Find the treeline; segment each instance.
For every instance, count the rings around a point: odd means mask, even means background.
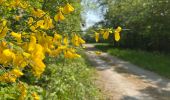
[[[118,44],[117,46],[129,48],[143,49],[145,50],[169,52],[170,50],[170,0],[103,0],[103,3],[108,9],[105,16],[105,20],[106,21],[102,22],[102,25],[108,27],[117,27],[118,25],[124,28],[125,29],[129,29],[131,30],[123,31],[121,35],[122,39],[121,40]]]

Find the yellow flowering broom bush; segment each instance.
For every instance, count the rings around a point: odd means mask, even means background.
[[[40,100],[40,98],[34,89],[30,89],[31,86],[26,83],[21,81],[19,77],[27,77],[28,72],[34,76],[31,77],[40,78],[48,65],[43,61],[49,57],[53,59],[57,59],[62,56],[66,59],[80,58],[82,56],[77,53],[78,49],[77,48],[81,47],[85,42],[81,37],[81,35],[73,32],[67,32],[71,34],[66,34],[64,30],[61,32],[62,29],[59,28],[60,25],[64,24],[64,20],[66,20],[69,14],[75,11],[75,8],[66,0],[60,0],[55,2],[58,3],[53,5],[55,9],[52,11],[47,9],[44,5],[48,4],[47,0],[0,0],[1,13],[0,16],[0,82],[7,85],[10,84],[16,84],[15,86],[11,87],[15,90],[20,92],[10,93],[9,98],[3,95],[5,97],[2,99],[8,99],[10,98],[22,100],[30,99],[36,100]],[[97,32],[95,33],[97,43],[99,40],[99,35],[103,35],[103,39],[108,39],[110,33],[114,33],[109,29],[101,29],[100,34]],[[122,30],[119,26],[115,31],[115,38],[117,42],[120,38],[119,33]]]

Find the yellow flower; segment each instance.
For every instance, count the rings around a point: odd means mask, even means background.
[[[50,48],[46,47],[45,46],[44,51],[45,53],[50,54],[52,52]]]
[[[80,37],[79,36],[78,41],[80,44],[85,44],[85,41]]]
[[[80,45],[79,42],[79,38],[75,33],[74,36],[72,38],[72,44],[75,46],[79,46]]]
[[[115,40],[118,41],[120,40],[120,33],[116,32],[115,33]]]
[[[39,44],[35,44],[35,47],[33,51],[32,50],[32,55],[33,59],[34,57],[42,60],[45,58],[44,51],[43,52],[44,48]]]
[[[122,29],[119,25],[115,31],[115,33],[118,32],[116,33],[120,33]]]
[[[28,8],[29,6],[28,2],[24,1],[21,3],[20,2],[20,7],[24,9]]]
[[[2,51],[4,52],[2,54],[6,57],[11,58],[15,58],[15,53],[13,53],[10,49],[6,49]]]
[[[67,58],[71,59],[76,58],[80,58],[81,56],[68,50],[64,52],[64,57]]]
[[[61,49],[55,49],[57,50],[52,50],[49,55],[52,57],[56,57],[57,56],[61,53]]]
[[[0,21],[1,23],[2,21],[2,25],[0,22],[0,30],[2,30],[2,27],[3,29],[5,25],[6,27],[7,21],[6,19],[1,19]]]
[[[23,56],[27,58],[29,58],[31,55],[29,53],[23,52]]]
[[[97,43],[99,40],[99,33],[95,32],[95,39]]]
[[[1,30],[0,31],[1,32],[0,35],[0,39],[5,37],[8,31],[8,28],[6,27]]]
[[[43,10],[34,8],[32,10],[32,15],[39,18],[43,17],[45,13]]]
[[[21,34],[19,33],[11,32],[11,35],[16,38],[17,42],[21,42],[22,41],[21,36]]]
[[[72,53],[69,51],[65,51],[64,53],[64,57],[67,58],[71,58],[72,57]]]
[[[69,42],[68,41],[68,37],[66,37],[68,36],[64,37],[63,43],[65,43],[63,44],[67,46]]]
[[[54,40],[61,40],[62,39],[62,35],[55,33],[54,36]]]
[[[59,46],[58,49],[63,50],[67,49],[67,46]]]
[[[49,16],[45,16],[44,19],[44,26],[40,28],[46,29],[49,29],[54,28],[53,21]]]
[[[3,82],[16,82],[16,80],[17,78],[22,76],[23,74],[20,70],[16,69],[14,69],[10,71],[5,73],[4,74],[0,76],[0,81]]]
[[[0,44],[0,63],[5,66],[11,65],[14,60],[16,59],[16,55],[15,54],[11,49],[7,49],[9,45],[12,46],[11,43],[8,43],[8,46],[7,43],[4,41],[3,40]]]
[[[21,83],[19,83],[18,86],[20,93],[19,100],[25,100],[25,98],[27,94],[27,88],[25,84]]]
[[[30,52],[34,50],[36,45],[36,37],[32,35],[30,38],[30,42],[28,46],[28,51]]]
[[[29,17],[28,22],[27,22],[30,26],[32,24],[34,20],[33,19],[32,17]]]
[[[17,55],[16,53],[16,57],[13,61],[13,65],[16,67],[20,67],[23,68],[27,66],[28,64],[28,60],[27,62],[28,58],[26,60],[26,56],[24,59],[24,56],[18,53]]]
[[[103,34],[103,38],[106,39],[110,38],[109,37],[109,34],[112,33],[113,33],[111,29],[106,29],[104,33],[101,34]],[[103,31],[103,30],[102,29],[102,31]]]
[[[103,52],[97,51],[95,51],[96,55],[101,55],[102,53]]]
[[[3,82],[13,82],[11,83],[16,82],[16,78],[14,77],[10,77],[13,76],[8,73],[6,73],[1,76],[0,77],[0,81]]]
[[[18,77],[22,76],[23,74],[20,70],[16,69],[14,69],[10,72],[13,74],[17,76]]]
[[[74,8],[72,6],[72,4],[71,6],[68,2],[65,7],[63,9],[63,13],[68,14],[69,14],[69,13],[74,11]]]
[[[44,71],[46,66],[45,65],[42,60],[45,58],[44,51],[43,47],[39,44],[34,44],[34,48],[32,50],[31,52],[30,50],[31,54],[31,58],[32,62],[31,60],[30,64],[33,70],[33,74],[38,77],[40,77],[40,76]],[[35,42],[34,39],[33,41]]]
[[[35,91],[34,93],[33,91],[32,95],[34,99],[35,100],[40,100],[40,98]]]
[[[81,46],[79,45],[85,44],[85,42],[82,38],[75,34],[74,35],[72,38],[72,44],[76,46]]]
[[[30,28],[31,31],[36,32],[37,32],[36,27],[32,26]]]
[[[34,56],[32,59],[31,57],[32,61],[30,64],[31,65],[34,76],[38,77],[39,78],[44,71],[46,66],[42,60],[43,59],[37,58]]]
[[[54,35],[53,42],[59,46],[61,45],[62,35],[55,33]]]
[[[5,41],[1,41],[0,43],[0,47],[4,48],[7,47],[7,42]]]
[[[106,30],[110,33],[113,33],[112,29],[108,29]]]
[[[12,7],[18,7],[20,3],[20,0],[13,0],[10,5]]]
[[[109,35],[109,31],[105,31],[103,35],[103,39],[108,39]]]
[[[21,17],[21,16],[16,15],[15,17],[14,15],[14,19],[17,21],[19,21]]]
[[[119,28],[118,26],[116,30],[115,28],[115,33],[114,34],[116,35],[114,36],[116,41],[119,41],[120,39],[120,33],[122,30],[122,29],[119,25]]]
[[[43,29],[44,25],[44,20],[41,20],[37,21],[36,29],[38,27],[42,27]]]
[[[58,12],[59,13],[55,15],[54,20],[58,22],[59,21],[61,21],[65,19],[65,18],[62,13],[61,10]]]
[[[67,48],[67,50],[64,50],[64,57],[70,59],[76,58],[80,58],[81,56],[78,54],[77,54],[75,49],[73,48]]]
[[[81,56],[82,55],[76,54],[74,54],[74,58],[80,58]]]

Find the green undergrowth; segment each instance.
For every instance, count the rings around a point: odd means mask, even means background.
[[[48,64],[47,65],[46,69],[42,76],[38,79],[34,78],[29,74],[28,73],[27,78],[22,76],[21,80],[27,83],[29,86],[27,94],[26,100],[31,100],[33,99],[28,99],[32,96],[29,94],[33,91],[36,91],[41,98],[41,100],[98,100],[100,94],[98,90],[95,86],[94,84],[94,80],[95,70],[91,68],[84,54],[82,54],[83,57],[81,58],[69,60],[63,59],[61,57],[56,60],[53,60],[49,58],[44,61]],[[13,83],[14,84],[6,83],[0,83],[0,100],[15,100],[15,98],[19,97],[19,93],[18,89],[17,84]]]
[[[113,48],[115,47],[110,45],[104,44],[95,44],[95,47],[98,49],[102,51],[107,52],[112,55],[125,60],[137,65],[142,68],[152,71],[161,75],[165,77],[170,78],[170,56],[168,53],[167,55],[156,52],[150,52],[139,50],[123,49],[117,48]]]
[[[45,73],[45,76],[43,77],[47,77],[45,81],[42,85],[48,89],[48,91],[46,95],[47,99],[50,98],[56,98],[62,100],[70,100],[74,99],[79,100],[94,100],[98,98],[98,91],[93,83],[93,73],[95,73],[95,70],[89,68],[89,67],[86,63],[85,59],[81,58],[77,59],[71,60],[66,60],[62,62],[58,62],[55,64],[49,64],[49,66]],[[46,82],[48,83],[45,83]]]

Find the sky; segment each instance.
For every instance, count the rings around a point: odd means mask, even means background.
[[[81,3],[84,8],[84,11],[82,13],[82,17],[85,22],[85,27],[81,28],[84,30],[92,26],[96,23],[101,21],[105,18],[103,16],[103,12],[102,7],[99,7],[99,5],[98,0],[82,0],[82,2]]]

